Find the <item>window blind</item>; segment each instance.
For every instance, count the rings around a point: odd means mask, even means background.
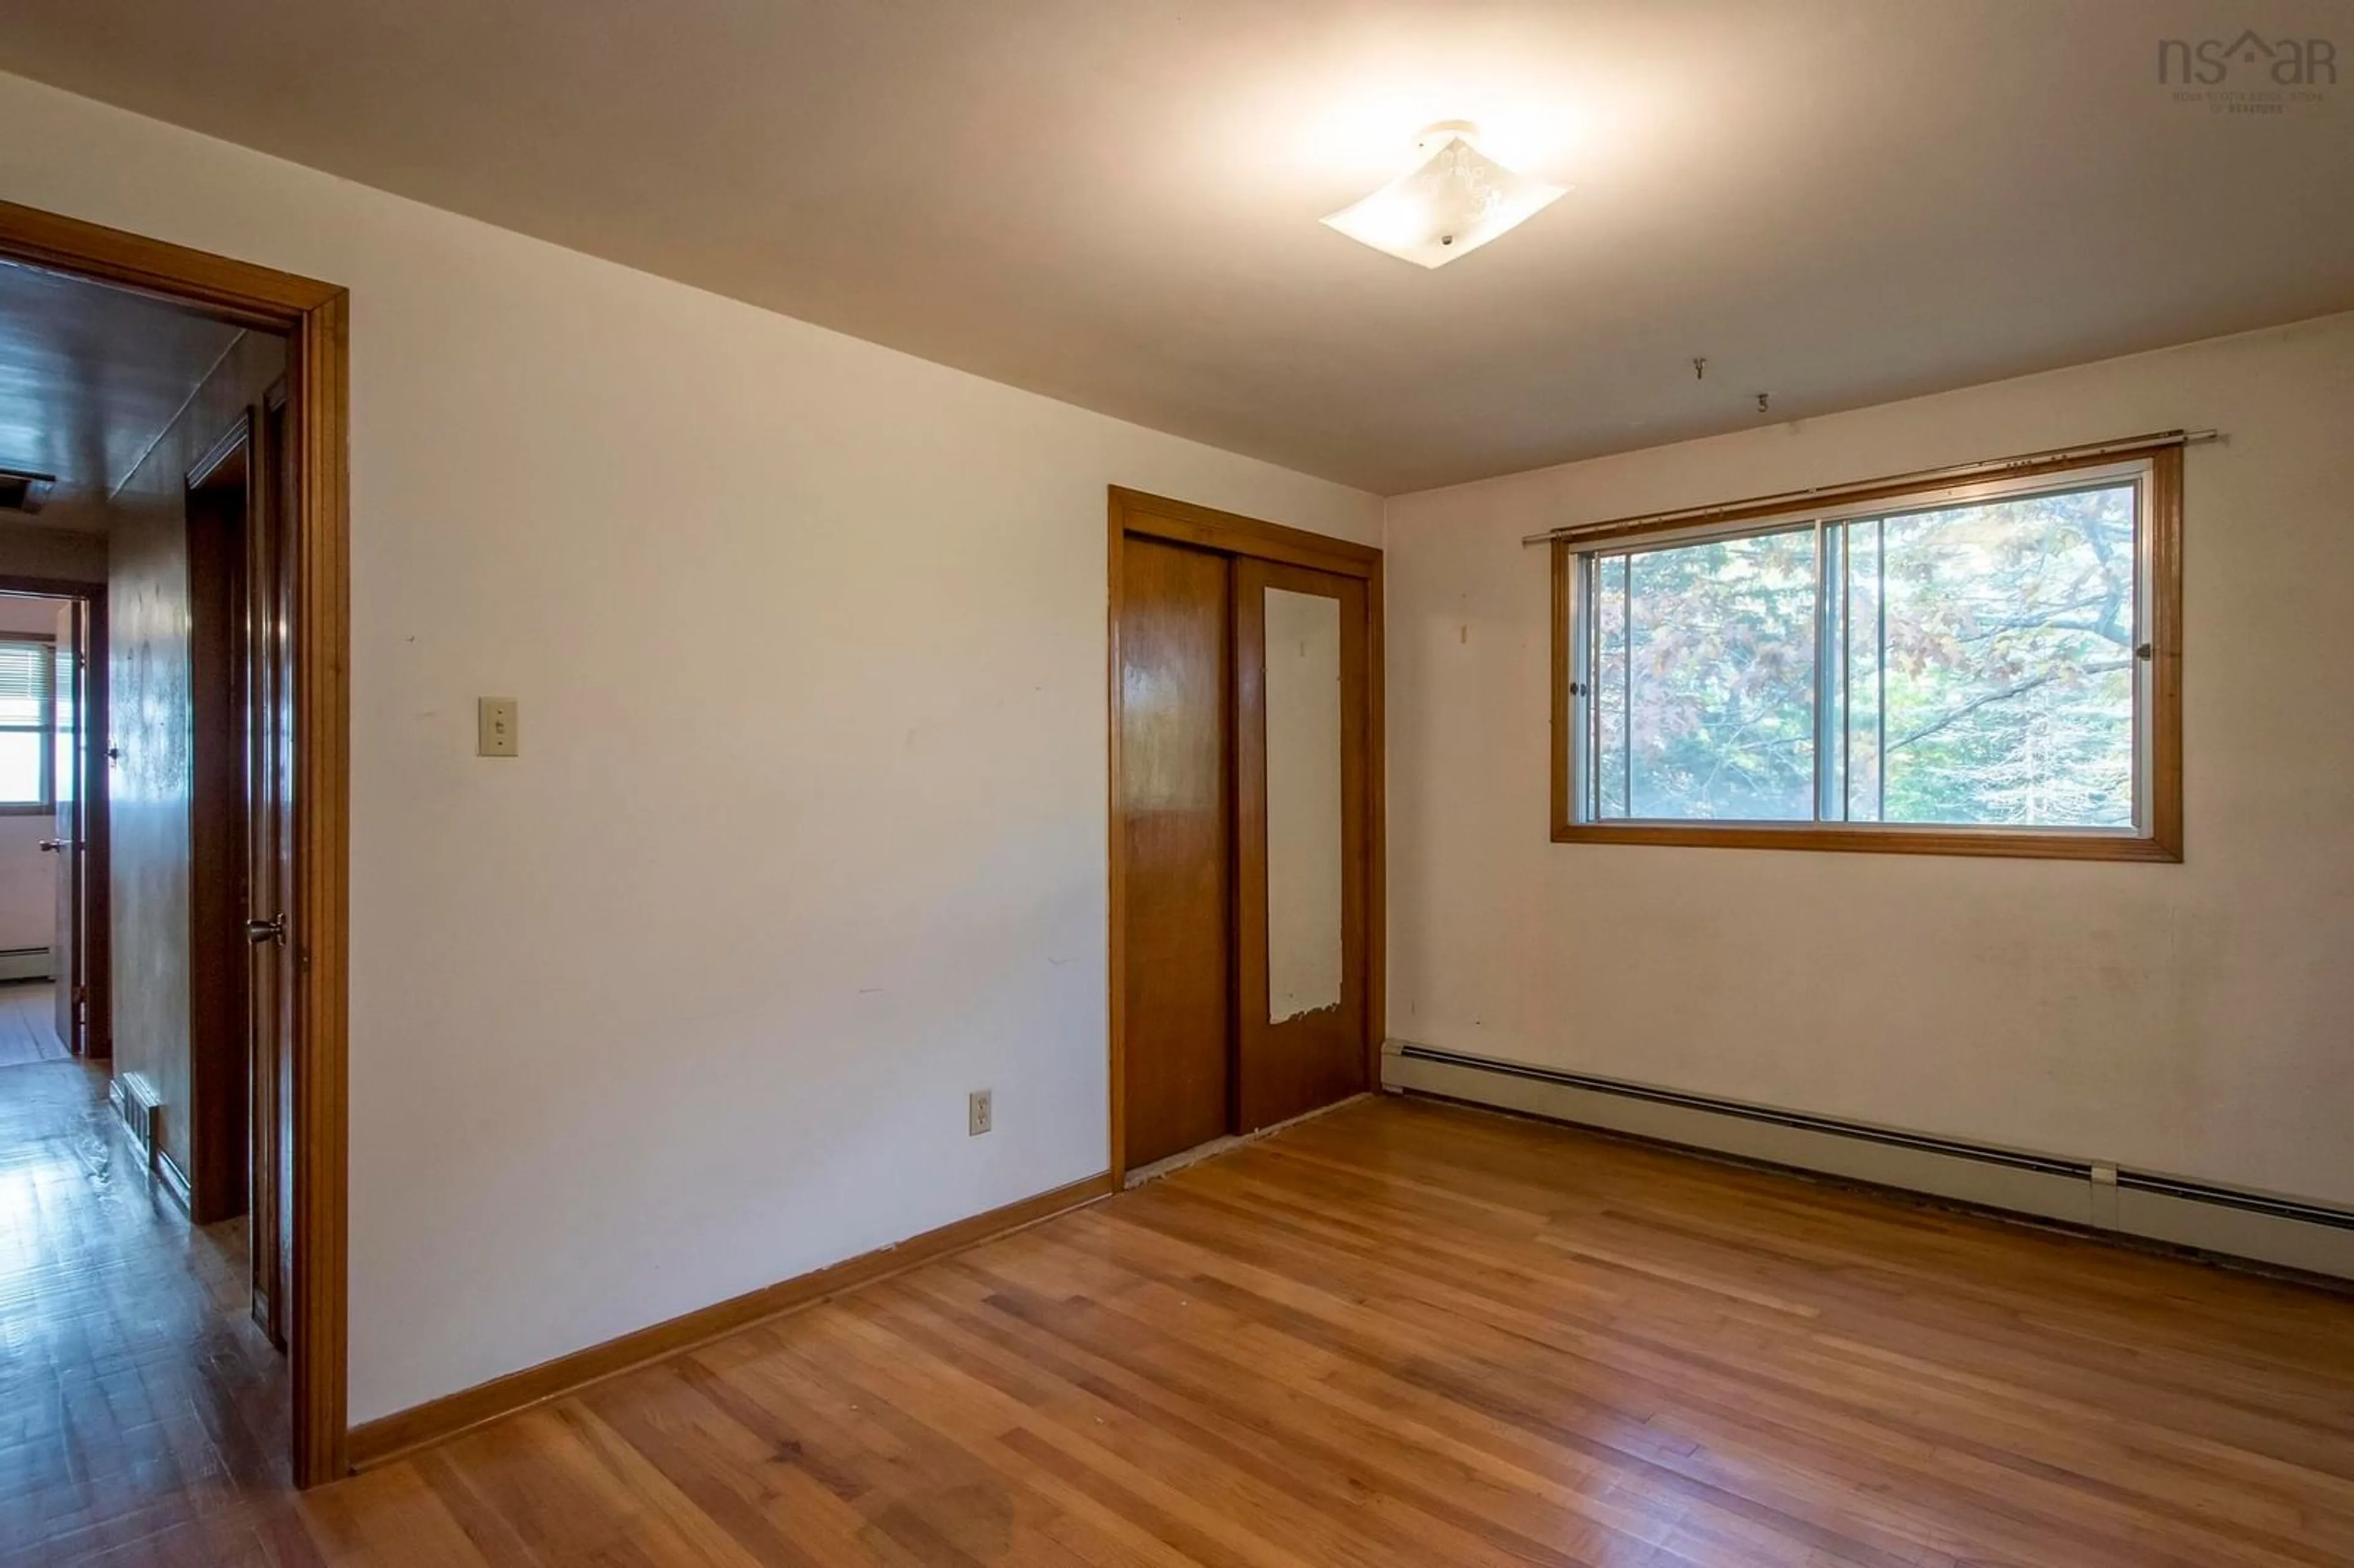
[[[49,721],[52,657],[51,645],[44,641],[0,640],[0,729],[47,729]]]

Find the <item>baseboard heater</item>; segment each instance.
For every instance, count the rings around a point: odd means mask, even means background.
[[[50,979],[53,975],[51,950],[47,947],[0,948],[0,982]]]
[[[142,1165],[152,1171],[156,1159],[161,1118],[159,1098],[150,1082],[138,1073],[118,1075],[110,1081],[108,1098],[124,1126]]]
[[[1557,1120],[2125,1234],[2175,1245],[2354,1279],[2354,1209],[2079,1160],[1966,1141],[1394,1041],[1384,1052],[1384,1086],[1511,1109]]]

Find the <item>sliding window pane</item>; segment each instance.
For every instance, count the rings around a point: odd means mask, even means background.
[[[1891,517],[1883,523],[1884,633],[1872,651],[1884,680],[1882,768],[1886,821],[1901,823],[2128,829],[2133,825],[2136,670],[2135,489],[2126,484],[2066,494],[2024,497]],[[1851,686],[1872,672],[1850,668]]]
[[[1882,767],[1885,622],[1883,614],[1884,523],[1877,518],[1841,525],[1846,611],[1839,655],[1843,659],[1843,702],[1839,730],[1843,757],[1841,803],[1846,821],[1868,822],[1882,821],[1883,774]]]
[[[1591,686],[1589,750],[1594,773],[1588,782],[1593,815],[1598,819],[1620,819],[1628,816],[1628,559],[1625,556],[1599,556],[1593,562],[1592,643],[1588,652]]]
[[[1815,532],[1802,529],[1645,552],[1627,558],[1625,816],[1640,820],[1806,821],[1814,817],[1817,572]]]

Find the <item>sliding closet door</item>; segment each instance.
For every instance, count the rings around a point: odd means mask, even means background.
[[[1368,818],[1368,653],[1366,585],[1361,579],[1245,557],[1234,561],[1235,650],[1237,1091],[1240,1130],[1254,1130],[1360,1092],[1366,1087]]]
[[[1230,1131],[1234,837],[1230,765],[1231,563],[1226,556],[1131,535],[1122,543],[1119,661],[1120,722],[1119,790],[1124,849],[1123,1106],[1129,1166],[1143,1166]]]

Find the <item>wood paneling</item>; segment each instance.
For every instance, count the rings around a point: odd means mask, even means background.
[[[163,1110],[163,1144],[189,1177],[200,1222],[244,1210],[243,953],[223,943],[224,924],[241,924],[242,784],[232,629],[243,545],[244,439],[249,412],[286,369],[283,341],[251,332],[240,338],[115,498],[108,594],[114,613],[108,674],[116,797],[112,804],[111,907],[117,1071],[143,1073],[155,1086]],[[226,464],[211,491],[190,488],[210,461]],[[208,1028],[200,1076],[196,1020]],[[200,955],[200,927],[215,944]]]
[[[125,291],[30,269],[0,270],[0,470],[42,471],[57,476],[40,510],[43,524],[95,532],[103,530],[106,499],[170,424],[237,335],[237,328]]]
[[[1123,550],[1119,683],[1122,694],[1118,817],[1123,827],[1124,926],[1131,963],[1125,969],[1125,1121],[1129,1160],[1144,1165],[1231,1131],[1234,803],[1232,799],[1230,561],[1218,554],[1140,537]]]
[[[101,1532],[90,1514],[132,1489],[92,1474],[79,1491],[0,1486],[0,1530],[34,1541],[48,1509],[90,1505],[76,1528],[133,1561],[467,1568],[504,1563],[988,1568],[1632,1565],[1652,1568],[1939,1568],[1997,1563],[2076,1568],[2314,1568],[2354,1561],[2354,1298],[1498,1116],[1388,1099],[1361,1102],[1130,1192],[610,1380],[299,1499],[202,1480]]]
[[[1236,755],[1236,1131],[1255,1131],[1364,1091],[1370,1082],[1367,1048],[1369,830],[1369,656],[1365,584],[1360,579],[1245,557],[1235,562]],[[1338,1005],[1270,1022],[1268,788],[1267,736],[1265,599],[1269,587],[1339,600],[1341,700],[1340,778],[1341,980]]]

